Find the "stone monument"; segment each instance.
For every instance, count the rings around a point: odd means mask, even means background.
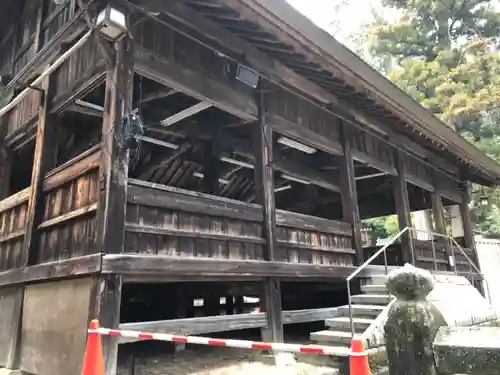
[[[389,292],[396,297],[388,312],[387,321],[384,328],[384,334],[390,375],[436,375],[433,352],[433,341],[439,328],[446,325],[446,321],[441,314],[426,298],[435,286],[432,275],[427,271],[419,269],[407,264],[403,267],[388,274],[387,287]]]

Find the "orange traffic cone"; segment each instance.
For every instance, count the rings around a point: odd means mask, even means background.
[[[368,355],[351,355],[349,360],[350,364],[350,375],[371,375],[371,371],[370,371],[368,359]],[[363,340],[359,339],[353,338],[351,342],[351,353],[364,353],[365,349]]]
[[[102,348],[101,337],[99,333],[88,333],[87,343],[84,358],[81,375],[104,375],[105,371],[104,366],[103,352]],[[91,320],[89,327],[92,331],[99,328],[99,324],[98,320]]]

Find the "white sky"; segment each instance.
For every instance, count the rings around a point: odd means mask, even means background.
[[[336,34],[336,38],[343,43],[350,34],[357,32],[365,24],[373,20],[372,13],[372,8],[380,8],[380,0],[286,0],[293,6],[302,13],[309,18],[320,27],[333,34]],[[336,29],[340,26],[340,30]]]

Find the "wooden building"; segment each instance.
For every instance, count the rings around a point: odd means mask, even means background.
[[[193,298],[204,298],[205,315],[219,315],[219,297],[226,297],[226,309],[232,314],[244,295],[261,296],[263,334],[269,339],[281,340],[284,322],[308,321],[302,310],[316,308],[315,312],[345,302],[345,279],[376,250],[362,247],[361,219],[397,213],[400,227],[411,227],[411,211],[433,208],[436,232],[445,231],[444,206],[459,204],[464,226],[463,246],[475,257],[468,205],[470,182],[494,186],[500,176],[500,167],[282,0],[117,0],[110,3],[125,15],[126,32],[114,41],[105,36],[109,28],[96,27],[96,16],[109,3],[103,0],[3,0],[0,4],[0,69],[3,86],[0,101],[0,367],[17,368],[35,375],[79,373],[89,318],[100,317],[102,327],[117,327],[119,323],[193,317]],[[415,260],[417,266],[434,268],[430,243],[419,242],[407,233],[388,253],[392,266]],[[115,374],[118,340],[104,340],[108,374]],[[450,245],[435,243],[438,268],[447,269]],[[228,330],[248,327],[227,315]],[[468,263],[457,255],[457,262],[468,271]]]

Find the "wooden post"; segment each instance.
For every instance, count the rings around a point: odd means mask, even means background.
[[[437,233],[447,235],[445,220],[444,215],[444,208],[441,194],[437,188],[436,191],[431,193],[432,204],[432,208],[435,224],[435,229]],[[452,267],[449,261],[453,253],[450,242],[448,238],[436,238],[436,243],[443,243],[444,245],[446,257],[448,262],[447,267],[449,271]],[[434,236],[431,236],[431,241],[435,241]]]
[[[465,248],[473,250],[473,256],[471,259],[475,264],[478,270],[481,271],[474,235],[473,226],[469,207],[469,203],[471,199],[470,192],[470,188],[469,184],[465,183],[463,190],[463,198],[459,205],[463,224],[464,236],[464,242]],[[483,296],[485,296],[484,286],[482,282],[478,282],[475,286],[476,286]]]
[[[264,255],[266,260],[271,261],[275,259],[277,245],[276,232],[276,219],[275,206],[274,183],[272,163],[273,151],[273,138],[272,130],[266,119],[265,96],[264,92],[257,95],[258,109],[258,120],[254,128],[254,144],[256,164],[255,169],[256,203],[262,205],[263,213],[263,233],[266,240]],[[268,327],[262,331],[263,340],[283,341],[283,331],[280,280],[275,278],[267,277],[263,281],[263,288],[260,309],[268,313]]]
[[[105,253],[118,253],[123,252],[124,244],[129,151],[124,148],[120,148],[115,135],[122,131],[120,120],[132,110],[133,78],[133,54],[130,49],[131,43],[125,38],[116,44],[117,50],[114,65],[106,72],[106,93],[103,118],[101,149],[100,176],[100,190],[97,215],[98,225],[98,246],[97,251]],[[119,323],[122,283],[122,277],[115,275],[102,276],[100,286],[99,316],[103,327],[117,328]],[[106,369],[106,375],[116,375],[118,340],[114,337],[103,337],[103,345]]]
[[[470,190],[468,184],[465,184],[462,196],[463,198],[459,205],[463,224],[464,236],[464,243],[466,248],[472,249],[476,252],[475,242],[473,228],[469,206],[470,199]]]
[[[10,194],[10,185],[11,179],[13,158],[12,151],[5,144],[5,137],[8,131],[8,114],[1,118],[0,119],[0,138],[2,143],[0,146],[0,200],[7,198]]]
[[[38,114],[37,134],[34,155],[29,202],[27,214],[26,231],[23,244],[22,263],[23,266],[33,265],[38,263],[39,255],[37,251],[36,240],[37,228],[43,217],[43,181],[46,173],[55,166],[55,152],[56,148],[55,143],[56,139],[53,119],[48,119],[48,111],[49,85],[50,77],[47,77],[42,86],[44,93],[40,93],[41,99]]]
[[[344,153],[341,159],[341,172],[340,176],[341,180],[341,193],[343,217],[344,220],[352,225],[352,233],[353,247],[356,252],[356,264],[361,265],[364,261],[363,246],[361,230],[362,225],[360,217],[357,192],[355,176],[354,161],[352,153],[352,149],[349,142],[349,129],[346,124],[341,124],[342,141],[343,151]]]
[[[240,314],[244,313],[244,296],[240,295],[236,296],[235,297],[235,302],[236,314]]]
[[[235,306],[234,303],[234,297],[229,295],[226,295],[225,300],[225,311],[226,315],[233,315]]]
[[[217,195],[219,191],[218,170],[218,167],[220,163],[219,159],[217,155],[216,144],[216,141],[206,142],[203,153],[203,169],[204,177],[203,179],[204,193]]]
[[[397,175],[392,177],[397,215],[398,217],[399,229],[402,230],[407,227],[412,227],[411,218],[411,212],[409,199],[405,176],[405,164],[402,156],[397,150],[395,155],[396,163]],[[407,231],[401,236],[402,254],[403,263],[412,263],[414,251],[413,237],[411,231]]]

